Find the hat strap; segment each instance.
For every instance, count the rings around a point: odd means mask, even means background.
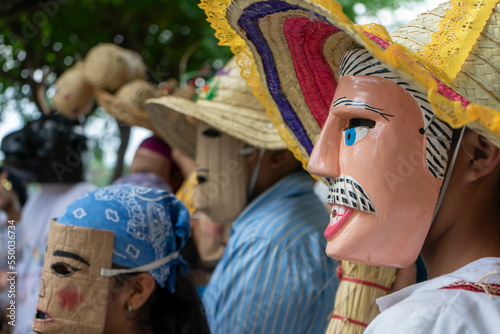
[[[101,268],[101,276],[106,277],[110,277],[115,276],[121,274],[132,273],[143,272],[147,272],[158,267],[163,265],[176,259],[179,257],[179,252],[175,252],[165,257],[145,265],[129,269],[109,269]]]
[[[249,198],[252,194],[255,188],[260,171],[263,158],[265,151],[265,149],[260,148],[259,151],[258,160],[254,170],[253,170],[249,183],[247,193],[247,198]]]
[[[463,127],[460,133],[460,135],[455,147],[452,158],[448,166],[448,168],[441,190],[435,209],[432,221],[433,222],[438,212],[441,205],[448,186],[454,166],[458,153],[461,142],[465,131],[465,127]]]

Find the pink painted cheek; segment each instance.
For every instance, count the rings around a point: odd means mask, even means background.
[[[57,293],[59,300],[59,307],[64,310],[73,311],[80,305],[85,301],[85,296],[82,294],[76,291],[75,288],[71,288],[67,289],[59,290]]]
[[[222,226],[218,224],[214,223],[210,221],[205,221],[201,223],[201,230],[205,232],[208,235],[214,237],[221,237],[223,234],[224,230]]]

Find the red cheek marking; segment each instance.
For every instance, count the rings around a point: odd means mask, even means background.
[[[80,293],[78,292],[73,288],[74,289],[60,290],[57,293],[57,294],[59,298],[59,304],[60,308],[71,311],[74,311],[76,307],[77,307],[82,303],[85,301],[85,297]]]

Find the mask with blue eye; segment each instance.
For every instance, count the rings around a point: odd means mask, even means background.
[[[355,144],[365,137],[368,133],[369,129],[375,127],[375,121],[367,119],[351,119],[349,122],[349,126],[343,132],[344,141],[347,146],[351,146]]]

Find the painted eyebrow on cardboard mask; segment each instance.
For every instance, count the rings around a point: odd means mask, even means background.
[[[90,264],[84,259],[78,255],[73,253],[60,250],[56,250],[53,254],[54,256],[58,256],[71,258],[78,261],[83,263],[90,267]]]
[[[203,135],[210,138],[216,138],[221,136],[222,134],[221,132],[215,129],[211,128],[209,128],[202,132]]]
[[[333,102],[332,107],[332,108],[344,105],[359,107],[376,113],[381,116],[388,121],[391,121],[386,117],[393,117],[395,116],[390,114],[384,113],[381,111],[384,109],[374,107],[362,102],[352,100],[348,99],[345,97],[339,97]]]

